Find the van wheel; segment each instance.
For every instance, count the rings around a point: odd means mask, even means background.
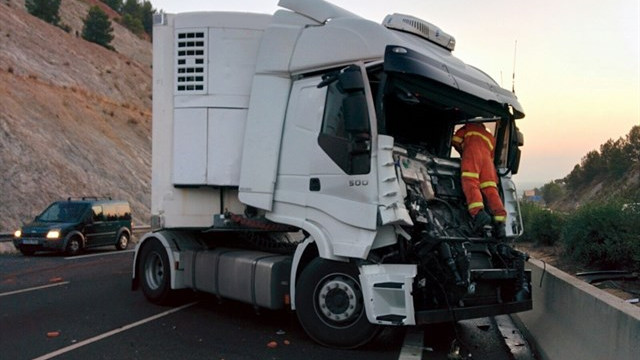
[[[368,321],[365,311],[361,287],[358,277],[358,271],[356,266],[352,264],[326,260],[317,257],[303,270],[297,283],[295,302],[297,316],[303,328],[312,339],[323,345],[338,348],[356,348],[367,343],[377,335],[381,327]]]
[[[77,255],[81,252],[82,248],[82,243],[80,238],[76,236],[75,236],[68,240],[68,242],[65,251],[68,256],[73,256]]]
[[[170,274],[169,261],[166,250],[162,244],[157,239],[152,239],[142,248],[137,273],[141,281],[142,290],[146,298],[151,302],[164,305],[172,303],[175,293],[170,286]]]
[[[124,250],[127,248],[129,241],[129,237],[127,233],[126,232],[122,232],[119,236],[118,240],[115,246],[117,250]]]

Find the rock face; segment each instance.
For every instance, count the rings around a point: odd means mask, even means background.
[[[73,196],[109,196],[130,201],[135,225],[149,222],[151,158],[151,43],[132,34],[113,20],[115,52],[84,40],[78,36],[90,6],[103,3],[96,0],[63,0],[60,10],[62,22],[73,29],[68,33],[31,15],[24,8],[24,1],[0,0],[0,232],[11,232],[44,209],[50,202]],[[110,10],[109,16],[118,15]]]

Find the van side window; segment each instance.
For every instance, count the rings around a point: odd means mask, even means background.
[[[103,206],[103,211],[104,217],[106,221],[114,221],[118,220],[118,216],[117,209],[116,205],[110,204],[106,204],[104,205]]]
[[[104,219],[102,207],[101,205],[95,205],[93,206],[92,207],[92,218],[94,222],[99,222],[104,221]]]
[[[129,206],[125,204],[118,204],[117,207],[118,220],[131,220],[131,211]]]

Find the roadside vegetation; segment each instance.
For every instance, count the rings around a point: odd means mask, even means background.
[[[25,0],[25,7],[30,14],[41,19],[42,20],[60,28],[67,32],[71,32],[71,27],[63,23],[60,20],[59,12],[61,0]]]
[[[150,1],[126,0],[100,0],[115,11],[121,16],[117,21],[133,33],[139,36],[147,35],[150,39],[152,35],[153,17],[156,11],[153,7]]]
[[[86,19],[85,17],[82,33],[82,38],[86,40],[100,45],[110,50],[116,50],[110,45],[114,37],[113,34],[113,28],[110,20],[105,12],[97,6],[92,6],[89,10]]]
[[[640,271],[640,126],[634,126],[627,135],[616,140],[610,140],[601,146],[599,151],[590,151],[565,179],[555,180],[534,191],[542,201],[537,203],[525,200],[521,207],[525,231],[520,240],[531,243],[535,246],[554,246],[560,248],[563,259],[593,270],[607,270],[614,269]]]
[[[568,213],[554,211],[534,203],[525,201],[522,205],[522,213],[525,230],[524,235],[518,240],[528,242],[536,246],[555,246],[561,249],[561,256],[566,260],[579,264],[583,267],[594,270],[619,270],[640,271],[640,213],[639,209],[627,206],[623,199],[613,199],[603,202],[595,202],[584,205],[572,212]]]
[[[150,1],[128,0],[100,0],[106,5],[117,13],[120,17],[115,17],[115,21],[119,23],[133,33],[142,38],[150,39],[152,35],[153,17],[156,11]],[[110,43],[113,38],[112,33],[113,29],[108,15],[99,7],[95,5],[90,8],[84,23],[82,33],[82,37],[86,40],[96,43],[104,47],[114,50]],[[67,32],[71,32],[71,27],[61,22],[59,14],[61,4],[61,0],[25,0],[25,7],[30,14],[39,18],[55,26],[59,27]]]

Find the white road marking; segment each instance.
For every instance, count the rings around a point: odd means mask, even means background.
[[[0,297],[18,294],[33,291],[59,286],[69,284],[69,281],[62,281],[64,282],[60,282],[46,285],[29,288],[18,290],[8,292],[4,293],[0,293]]]
[[[398,360],[421,360],[424,347],[424,332],[419,329],[420,328],[412,327],[407,330],[403,346],[400,353]]]
[[[130,250],[116,251],[101,253],[83,255],[77,256],[66,257],[63,259],[68,260],[74,260],[88,258],[102,256],[114,255],[119,254],[134,252],[136,250],[132,249]]]
[[[197,304],[197,302],[193,302],[144,319],[99,335],[74,344],[34,359],[32,360],[44,360],[52,358],[101,340],[144,324],[182,310]]]

